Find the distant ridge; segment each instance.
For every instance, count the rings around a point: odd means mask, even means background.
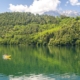
[[[56,11],[47,11],[49,12],[45,12],[44,14],[54,16],[60,16],[60,13]]]
[[[44,13],[44,14],[54,16],[58,16],[63,15],[73,17],[80,16],[80,12],[68,10],[60,12],[58,11],[49,11]]]

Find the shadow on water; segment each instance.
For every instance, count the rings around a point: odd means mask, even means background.
[[[3,74],[7,76],[11,75],[16,76],[25,75],[29,75],[33,74],[38,75],[43,74],[48,76],[59,74],[57,75],[68,74],[75,74],[79,76],[80,74],[80,48],[78,47],[38,47],[22,46],[0,46],[0,74]],[[3,54],[11,55],[11,60],[4,60],[2,57],[2,55],[5,55]],[[10,80],[8,79],[6,77],[6,80]],[[51,79],[47,79],[45,80],[49,80]],[[5,79],[1,79],[4,80],[5,80]]]

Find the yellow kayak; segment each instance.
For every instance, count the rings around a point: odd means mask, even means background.
[[[7,54],[3,55],[3,59],[11,59],[11,55],[5,55]]]

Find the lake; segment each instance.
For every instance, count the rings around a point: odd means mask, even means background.
[[[37,47],[31,46],[33,47],[27,46],[0,46],[0,80],[80,80],[80,47]],[[11,55],[11,59],[3,59],[3,56],[4,54]]]

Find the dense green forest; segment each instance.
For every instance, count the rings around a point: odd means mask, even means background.
[[[47,15],[40,15],[36,14],[36,15],[30,13],[26,13],[22,12],[23,13],[17,12],[7,12],[5,13],[0,13],[0,44],[7,45],[17,45],[21,44],[28,45],[53,45],[60,46],[58,45],[62,46],[69,45],[75,46],[76,45],[80,45],[80,17],[69,17],[62,15],[58,17],[51,16]]]

